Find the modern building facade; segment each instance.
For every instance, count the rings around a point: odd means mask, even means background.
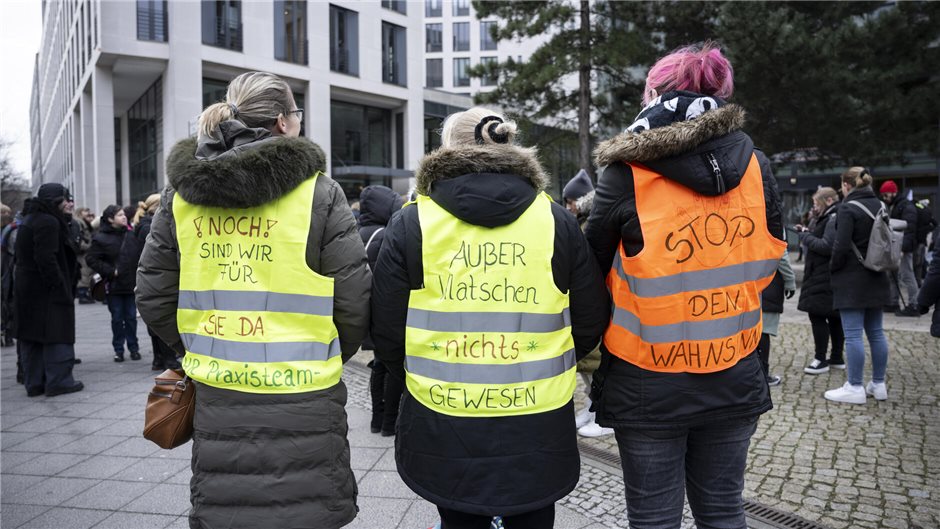
[[[72,189],[78,205],[100,210],[110,203],[133,203],[165,185],[164,159],[176,141],[195,134],[198,115],[205,106],[224,98],[227,81],[248,70],[270,71],[284,78],[292,86],[298,107],[305,108],[303,133],[329,153],[329,172],[352,197],[365,185],[380,183],[405,191],[413,170],[424,151],[423,58],[423,3],[386,0],[365,3],[349,0],[318,2],[276,0],[271,2],[136,0],[62,0],[43,2],[43,35],[36,65],[32,103],[33,183],[62,182]]]

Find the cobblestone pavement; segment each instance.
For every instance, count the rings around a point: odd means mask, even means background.
[[[785,511],[834,529],[861,528],[934,529],[940,527],[940,408],[938,404],[940,369],[940,342],[926,332],[909,330],[887,330],[890,347],[887,381],[890,399],[879,403],[870,398],[865,406],[832,403],[823,398],[824,391],[843,385],[846,372],[834,370],[819,376],[805,375],[801,369],[812,359],[812,335],[805,313],[795,311],[795,298],[789,302],[780,335],[771,341],[771,371],[784,377],[781,385],[771,389],[775,408],[762,417],[750,448],[744,498]],[[885,327],[928,328],[929,318],[909,319],[885,317]],[[604,438],[585,440],[586,444],[615,454],[618,450],[612,435]],[[870,379],[870,360],[866,362],[866,381]]]
[[[938,344],[924,332],[890,331],[889,401],[857,406],[829,404],[821,393],[844,382],[843,371],[814,377],[802,374],[803,363],[810,358],[810,326],[800,323],[786,323],[773,343],[772,360],[774,371],[785,375],[782,386],[772,389],[776,408],[763,417],[751,448],[745,498],[791,512],[834,529],[853,527],[940,528],[938,473],[940,446],[936,381]],[[149,369],[149,340],[141,324],[140,333],[144,361],[112,363],[107,308],[97,305],[77,307],[78,356],[85,361],[74,370],[88,389],[69,396],[28,398],[15,380],[14,349],[4,348],[0,364],[2,528],[107,529],[182,528],[188,526],[189,444],[167,452],[141,438],[143,402],[154,376]],[[360,515],[348,528],[425,528],[437,520],[436,510],[405,487],[395,471],[393,440],[368,433],[367,353],[361,353],[346,371],[352,464],[360,486]],[[580,486],[558,504],[558,529],[594,529],[626,527],[622,480],[618,469],[583,456]],[[616,446],[612,437],[581,442],[616,455]],[[695,526],[686,511],[682,529]],[[576,398],[583,400],[581,380]]]

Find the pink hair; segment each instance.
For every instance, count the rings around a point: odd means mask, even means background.
[[[647,104],[659,95],[672,90],[685,90],[726,99],[733,93],[733,68],[716,44],[708,42],[703,45],[693,45],[682,47],[659,59],[650,70],[647,77],[643,98],[643,105]]]

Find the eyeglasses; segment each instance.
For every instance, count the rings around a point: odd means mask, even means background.
[[[300,108],[298,108],[287,113],[292,114],[297,114],[299,121],[303,122],[304,109]]]

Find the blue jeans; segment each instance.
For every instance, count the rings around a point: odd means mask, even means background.
[[[626,427],[615,428],[623,468],[628,517],[631,529],[677,529],[681,526],[684,498],[686,494],[698,529],[746,529],[743,501],[744,476],[750,439],[756,429],[757,416],[749,418],[719,421],[691,428],[668,430],[642,430]]]
[[[137,326],[135,298],[133,294],[110,294],[107,299],[108,307],[111,315],[112,343],[116,355],[123,355],[125,341],[130,352],[135,353],[139,351],[139,346],[137,336]]]
[[[866,309],[841,309],[840,314],[845,337],[845,353],[848,383],[855,385],[861,385],[863,381],[865,358],[865,353],[863,339],[863,330],[867,337],[871,350],[873,372],[872,380],[877,383],[884,383],[888,356],[888,344],[882,328],[883,312],[881,308],[870,308]]]

